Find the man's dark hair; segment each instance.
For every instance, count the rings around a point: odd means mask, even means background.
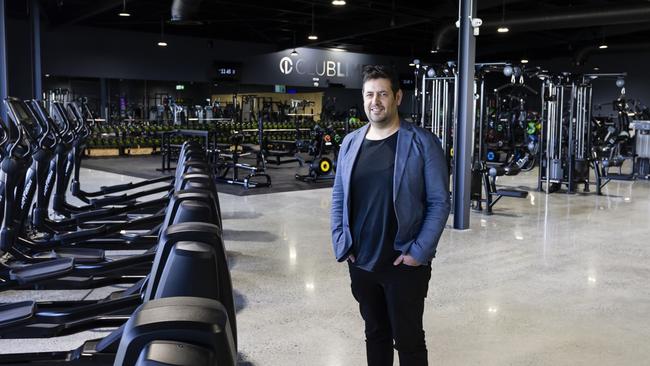
[[[376,79],[388,79],[391,83],[391,88],[394,96],[400,88],[398,76],[394,68],[382,65],[366,65],[363,69],[363,85],[369,80]]]

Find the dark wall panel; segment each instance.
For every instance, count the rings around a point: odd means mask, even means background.
[[[82,27],[69,27],[54,29],[43,27],[43,72],[55,75],[133,79],[184,81],[207,81],[214,60],[237,60],[254,54],[271,52],[270,46],[264,45],[170,36],[164,37],[169,46],[163,48],[156,45],[160,35],[155,34],[117,31]]]
[[[6,24],[7,44],[8,88],[8,95],[24,99],[31,98],[32,94],[31,31],[28,22],[9,19]]]
[[[626,98],[638,100],[644,104],[650,104],[650,70],[648,64],[650,60],[650,52],[638,52],[636,53],[608,54],[593,56],[589,60],[591,65],[598,66],[601,72],[627,72],[625,83]],[[610,79],[608,80],[598,80],[594,82],[594,105],[602,103],[609,103],[620,96],[620,90],[615,84],[615,80]],[[603,114],[614,114],[610,106],[603,106]]]
[[[568,58],[554,59],[543,63],[543,66],[555,72],[565,71],[587,73],[615,73],[626,72],[625,84],[626,98],[637,100],[646,105],[650,104],[650,70],[648,66],[648,60],[650,60],[650,52],[640,50],[636,52],[609,52],[592,55],[584,66],[579,68],[570,66],[572,61]],[[603,105],[611,102],[620,96],[621,89],[617,87],[615,79],[597,79],[593,81],[593,102],[594,108],[603,103],[602,109],[594,112],[601,115],[615,114],[610,105]],[[593,67],[598,67],[599,71],[594,71]]]

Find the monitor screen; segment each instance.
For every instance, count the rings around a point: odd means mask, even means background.
[[[16,116],[19,120],[18,122],[23,125],[30,127],[34,125],[34,122],[30,113],[26,109],[23,102],[17,101],[10,101],[12,108],[16,114]]]
[[[24,102],[13,100],[9,102],[11,103],[11,108],[15,113],[18,119],[18,123],[22,125],[25,130],[32,138],[36,138],[38,136],[39,132],[38,126],[30,112],[28,111]]]
[[[29,116],[22,106],[22,103],[15,101],[11,101],[10,104],[12,105],[13,109],[17,115],[17,118],[22,121],[22,120],[30,118],[29,117]]]
[[[50,116],[55,123],[59,130],[60,131],[65,131],[67,126],[66,122],[61,115],[61,113],[57,105],[52,105],[51,109],[50,110]]]

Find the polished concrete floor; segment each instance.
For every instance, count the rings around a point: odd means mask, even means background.
[[[438,255],[434,262],[424,321],[431,365],[650,365],[650,198],[650,182],[613,182],[606,187],[604,197],[593,194],[546,194],[535,192],[536,178],[530,174],[501,180],[504,185],[530,187],[531,191],[527,199],[505,198],[496,205],[494,215],[471,214],[471,229],[463,231],[446,230],[439,244]],[[240,197],[220,194],[226,245],[231,257],[231,270],[238,303],[239,351],[242,359],[253,365],[291,365],[330,366],[363,365],[365,361],[363,325],[350,290],[346,265],[335,262],[332,254],[329,232],[330,189]],[[84,339],[98,334],[87,333],[50,340],[0,340],[0,352],[38,351],[75,348]],[[109,289],[91,291],[53,292],[11,292],[0,294],[1,302],[38,296],[42,299],[102,297]],[[131,179],[107,173],[83,170],[88,187]]]

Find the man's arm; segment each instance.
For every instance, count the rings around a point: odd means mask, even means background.
[[[343,157],[347,151],[348,139],[346,135],[341,145],[338,158],[334,184],[333,186],[330,219],[332,242],[333,247],[336,253],[336,247],[344,234],[343,229],[343,214],[344,196],[342,180],[342,165]]]
[[[444,229],[449,215],[450,209],[449,178],[446,159],[439,141],[433,134],[426,134],[424,138],[424,178],[426,198],[425,212],[420,232],[409,250],[408,254],[420,264],[427,263],[433,259],[435,255],[438,242]]]

